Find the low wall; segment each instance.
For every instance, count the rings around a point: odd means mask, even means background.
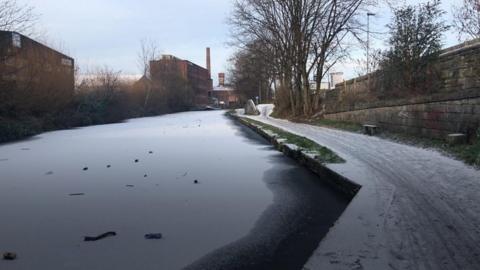
[[[375,124],[385,129],[397,132],[403,132],[435,138],[444,138],[446,134],[455,133],[474,134],[480,125],[480,38],[443,50],[437,64],[441,73],[439,87],[429,93],[414,95],[409,95],[399,92],[385,94],[385,91],[379,91],[375,78],[375,73],[353,79],[337,85],[335,89],[326,92],[323,101],[325,119],[353,122],[362,124],[366,123]]]
[[[380,107],[335,113],[325,114],[325,119],[350,122],[375,124],[384,129],[396,132],[401,132],[420,135],[427,137],[444,139],[447,134],[456,133],[463,133],[473,137],[480,124],[480,97],[476,98],[468,98],[457,100],[403,105],[399,106]]]

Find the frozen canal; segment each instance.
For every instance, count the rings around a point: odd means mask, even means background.
[[[25,141],[0,145],[0,253],[11,251],[18,253],[17,261],[0,261],[0,270],[32,269],[183,269],[281,269],[301,269],[328,229],[346,207],[348,200],[325,186],[313,175],[276,151],[257,135],[233,122],[218,111],[210,112],[192,112],[132,120],[124,123],[45,133]],[[94,236],[113,230],[118,235],[95,242],[83,242],[83,236]],[[163,233],[163,240],[144,240],[146,233]]]

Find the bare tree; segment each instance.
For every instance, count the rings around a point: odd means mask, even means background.
[[[320,7],[321,13],[317,16],[320,21],[318,30],[316,31],[312,46],[312,65],[309,72],[315,72],[316,84],[316,90],[312,99],[308,101],[313,102],[307,106],[307,112],[318,109],[320,94],[320,88],[322,81],[331,69],[339,62],[348,56],[348,46],[343,41],[349,34],[358,39],[359,32],[363,31],[363,25],[357,18],[358,12],[361,10],[362,6],[367,4],[367,1],[357,0],[348,0],[338,1],[334,0],[332,1],[321,1]]]
[[[150,80],[150,62],[157,59],[159,56],[159,48],[156,41],[146,38],[145,38],[140,41],[140,50],[138,53],[137,63],[140,70],[143,76],[142,80]],[[151,84],[148,83],[143,86],[145,87],[144,110],[146,110],[148,105],[152,90]]]
[[[38,19],[38,17],[34,12],[32,7],[24,5],[19,5],[16,0],[0,0],[0,31],[15,31],[29,34],[29,32],[33,32],[34,24]],[[4,101],[8,99],[4,96],[7,96],[6,92],[10,92],[13,87],[5,78],[7,78],[15,75],[19,68],[13,68],[13,59],[17,52],[10,50],[7,44],[11,42],[11,39],[7,38],[0,38],[0,64],[0,73],[2,76],[0,79],[0,95]]]
[[[143,76],[150,77],[150,61],[154,60],[158,58],[160,53],[158,45],[156,41],[146,38],[145,38],[140,41],[140,50],[138,53],[137,58],[137,63],[139,68],[142,73]]]
[[[289,110],[294,114],[310,115],[316,109],[319,98],[311,91],[309,81],[314,74],[319,83],[328,71],[342,56],[345,51],[342,42],[348,34],[358,30],[356,16],[361,7],[366,4],[367,0],[236,0],[231,21],[233,26],[234,35],[240,43],[247,44],[253,40],[260,40],[269,46],[281,85],[280,90],[289,92],[279,95],[288,98],[288,102],[284,99],[276,99],[277,108]]]
[[[232,82],[239,93],[243,101],[250,99],[254,100],[258,95],[260,103],[270,102],[272,95],[272,86],[275,80],[275,75],[274,62],[272,62],[272,56],[268,47],[260,41],[254,41],[235,53],[233,57],[230,60],[232,69],[229,71]]]
[[[26,5],[21,5],[15,0],[0,0],[0,30],[7,31],[14,31],[22,33],[26,35],[30,35],[34,32],[35,24],[38,20],[38,15],[34,13],[34,8],[30,6]]]
[[[370,53],[369,51],[369,55],[368,68],[367,65],[367,60],[366,53],[363,57],[355,59],[353,61],[356,65],[354,69],[357,76],[363,76],[368,74],[369,73],[377,71],[380,67],[380,62],[383,56],[383,54],[382,50],[378,49],[371,49]]]
[[[88,72],[88,74],[83,75],[83,78],[80,83],[78,87],[78,92],[92,92],[96,93],[98,100],[103,104],[108,104],[112,100],[116,93],[119,88],[121,82],[120,79],[121,71],[116,71],[107,66],[95,68],[93,72]]]
[[[97,67],[87,70],[83,73],[81,83],[77,86],[77,90],[74,102],[75,110],[74,114],[77,125],[87,125],[99,123],[109,123],[130,117],[140,115],[141,102],[137,97],[136,92],[132,88],[131,81],[121,76],[121,71],[117,71],[107,66]]]
[[[454,26],[459,33],[458,37],[460,41],[465,38],[468,39],[480,38],[480,0],[463,0],[463,4],[460,6],[454,6],[453,9],[454,22]]]

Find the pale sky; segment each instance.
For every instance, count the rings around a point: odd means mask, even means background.
[[[205,49],[208,45],[212,51],[212,76],[216,82],[217,72],[226,71],[228,59],[235,50],[226,44],[229,39],[229,26],[225,23],[232,8],[232,0],[84,0],[80,1],[66,0],[19,0],[20,3],[27,3],[35,8],[36,12],[41,15],[39,26],[47,32],[48,39],[56,43],[62,43],[68,54],[74,57],[81,70],[98,66],[108,65],[116,70],[121,70],[123,74],[140,74],[136,61],[141,39],[146,38],[156,40],[163,54],[171,54],[205,67]],[[371,20],[371,31],[386,32],[385,25],[390,19],[391,14],[386,7],[371,10],[377,13],[377,17]],[[347,63],[335,69],[345,72],[346,77],[351,77],[355,75],[352,63]],[[449,46],[457,43],[454,33],[448,33],[444,43]],[[451,5],[462,0],[444,0],[443,5],[447,12],[451,12]],[[377,40],[372,43],[372,47],[377,48],[384,46],[384,40]],[[411,0],[406,2],[414,3],[418,1]],[[385,34],[380,38],[387,38]],[[360,51],[353,54],[360,55]]]
[[[98,66],[107,65],[117,70],[121,70],[123,74],[140,74],[136,61],[141,39],[146,38],[152,39],[157,41],[162,54],[172,54],[180,58],[189,60],[205,68],[205,50],[207,46],[211,47],[212,52],[212,74],[216,74],[226,69],[226,61],[233,51],[225,44],[228,40],[229,32],[226,22],[232,4],[227,0],[177,0],[173,1],[161,0],[84,0],[80,1],[64,0],[20,0],[35,7],[36,12],[41,14],[40,26],[46,30],[49,39],[56,43],[61,42],[66,48],[68,54],[75,58],[76,62],[82,70]]]
[[[375,13],[375,17],[370,17],[370,31],[373,32],[382,33],[374,35],[370,42],[370,47],[374,49],[387,49],[388,31],[386,25],[392,20],[392,14],[391,9],[386,5],[384,4],[369,8],[370,12]],[[350,60],[336,67],[335,66],[335,71],[340,71],[344,72],[345,78],[348,79],[358,76],[358,65],[356,61]],[[442,9],[446,11],[445,18],[447,24],[452,24],[452,6],[461,4],[462,0],[442,0]],[[458,44],[457,35],[454,31],[454,29],[449,29],[451,30],[444,34],[443,41],[443,47],[449,47]],[[405,4],[414,4],[428,2],[424,0],[388,0],[397,6],[401,6]],[[363,58],[366,54],[364,49],[358,49],[351,52],[352,58]],[[366,24],[367,18],[365,13],[364,19]]]

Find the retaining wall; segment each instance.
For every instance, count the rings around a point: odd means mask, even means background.
[[[435,138],[444,138],[447,134],[454,133],[474,134],[480,126],[480,38],[443,50],[437,64],[440,72],[439,85],[433,92],[406,96],[402,93],[391,93],[380,95],[386,91],[378,91],[378,86],[376,82],[376,74],[356,78],[337,85],[335,89],[326,92],[323,100],[325,117],[326,119],[360,123],[376,124],[381,128],[397,132],[403,132]]]
[[[333,120],[377,125],[384,129],[396,132],[415,134],[427,137],[443,139],[447,135],[453,133],[461,133],[465,134],[469,137],[475,136],[475,133],[479,126],[480,120],[480,97],[457,100],[427,103],[413,104],[398,106],[382,107],[328,114],[325,115],[325,118]]]

